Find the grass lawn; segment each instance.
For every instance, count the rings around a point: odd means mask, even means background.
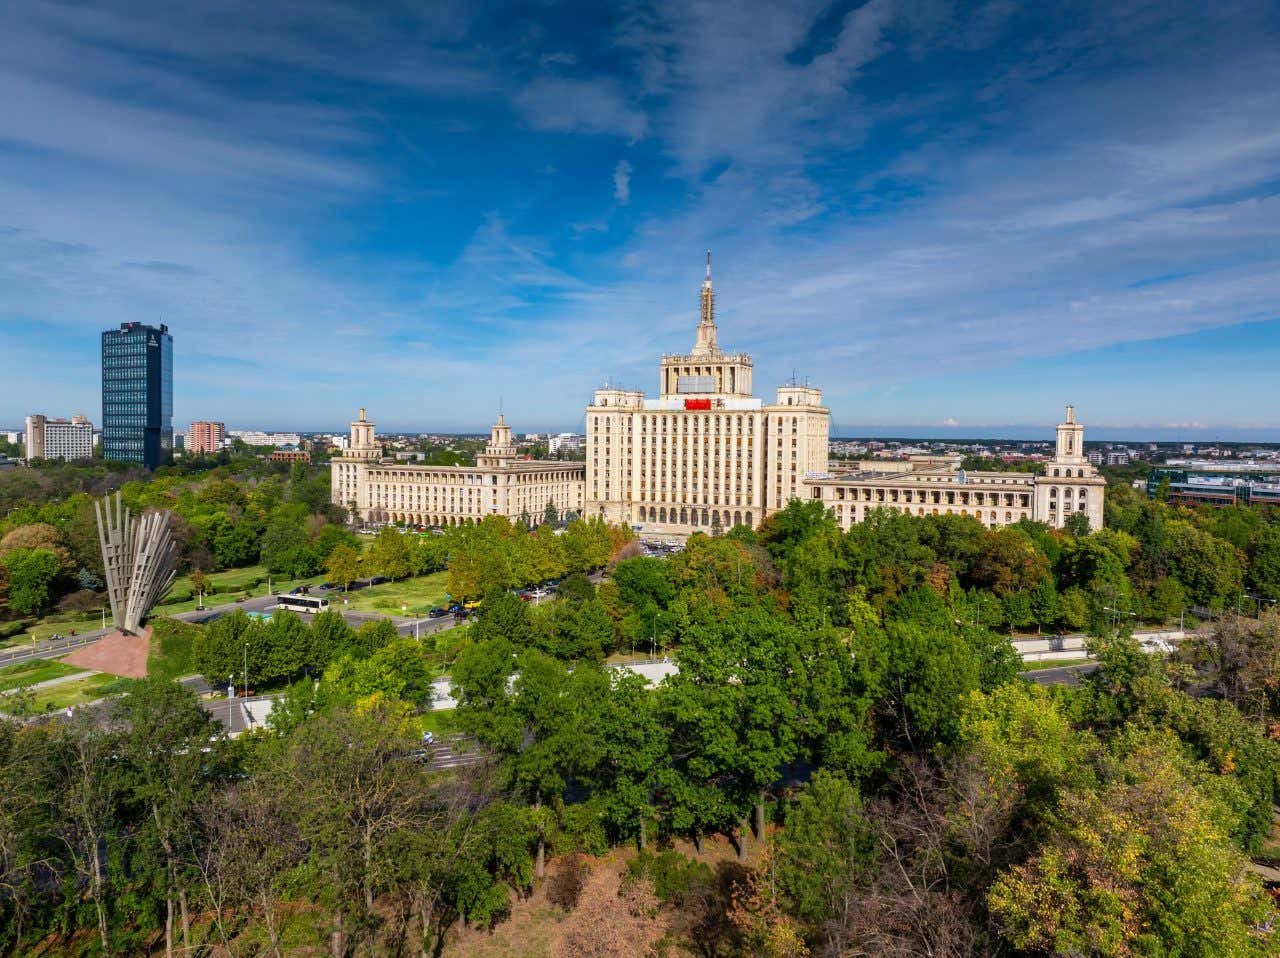
[[[78,634],[102,628],[102,614],[96,611],[83,615],[70,616],[65,614],[47,618],[28,628],[10,644],[20,644],[23,639],[29,643],[33,632],[40,639],[46,639],[55,634],[69,635],[73,630]],[[108,609],[107,622],[109,627],[111,623],[110,614]]]
[[[127,691],[133,681],[104,673],[96,673],[81,679],[67,682],[59,685],[36,691],[28,701],[27,707],[35,713],[61,710],[71,706],[79,706],[107,696]]]
[[[79,673],[85,671],[55,660],[40,659],[24,662],[0,668],[0,692],[21,687],[34,685],[45,681]]]
[[[456,730],[455,710],[440,710],[422,713],[419,717],[423,731],[430,731],[438,735],[442,733]]]
[[[204,600],[206,606],[224,604],[247,591],[253,596],[262,596],[267,593],[268,573],[265,566],[258,565],[208,574],[209,581],[217,591],[206,593]],[[174,580],[165,598],[155,609],[155,615],[169,615],[195,610],[199,598],[193,595],[189,576],[183,576]],[[299,579],[274,576],[269,577],[272,591],[278,593],[303,584],[314,585],[325,581],[324,574],[312,577]]]
[[[151,620],[153,631],[147,663],[148,675],[176,679],[192,673],[194,669],[192,663],[192,645],[196,637],[203,631],[204,627],[167,618],[156,618]]]
[[[1034,671],[1083,665],[1088,664],[1094,660],[1084,657],[1079,658],[1059,659],[1042,661],[1028,662],[1023,663],[1022,671]]]
[[[395,615],[424,616],[433,606],[445,605],[447,572],[442,571],[424,576],[374,586],[345,594],[338,592],[328,594],[334,607],[340,607],[345,596],[349,601],[347,608],[352,610]]]

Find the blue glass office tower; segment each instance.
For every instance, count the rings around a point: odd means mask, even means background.
[[[120,328],[102,332],[102,454],[104,459],[136,462],[153,469],[172,460],[172,339],[165,324],[155,327],[139,323],[122,323]]]

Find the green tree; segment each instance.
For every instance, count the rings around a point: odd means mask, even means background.
[[[164,935],[166,956],[174,954],[174,918],[180,919],[184,953],[191,953],[191,917],[187,899],[197,880],[191,864],[199,852],[192,844],[199,840],[191,827],[197,809],[217,782],[219,761],[207,751],[216,728],[191,691],[168,679],[150,678],[139,680],[128,695],[113,701],[112,716],[124,731],[120,743],[129,800],[138,806],[141,829],[140,850],[158,846],[165,904]]]
[[[667,813],[671,826],[700,842],[702,835],[715,830],[736,835],[740,857],[746,852],[746,817],[755,808],[758,828],[762,825],[765,790],[776,781],[778,768],[796,757],[799,747],[797,704],[784,678],[798,670],[797,633],[786,619],[758,609],[744,609],[724,617],[708,609],[686,629],[679,672],[665,682],[660,692],[663,721],[671,740],[672,763],[664,772]]]
[[[1090,534],[1090,521],[1088,515],[1082,511],[1076,511],[1069,515],[1064,523],[1064,528],[1067,533],[1076,538],[1081,538]]]
[[[1258,530],[1249,547],[1249,560],[1248,580],[1251,587],[1265,599],[1280,600],[1280,525],[1270,524]]]
[[[329,554],[325,562],[326,571],[330,581],[341,585],[345,590],[360,577],[361,559],[360,551],[347,544],[339,543]]]
[[[371,545],[365,558],[365,565],[376,574],[395,580],[406,578],[414,573],[414,558],[408,542],[408,536],[390,527],[382,529]]]
[[[302,518],[291,510],[283,510],[268,526],[262,539],[261,552],[262,561],[272,573],[294,575],[299,566],[308,565],[309,542],[307,532],[302,526]]]
[[[1051,627],[1059,620],[1061,608],[1058,594],[1055,588],[1052,578],[1046,577],[1035,585],[1029,595],[1031,617],[1039,630],[1047,627]]]
[[[533,623],[528,604],[510,591],[489,592],[485,598],[475,622],[471,629],[471,641],[480,642],[495,638],[504,638],[520,647],[528,646],[533,628]]]
[[[430,703],[432,694],[432,676],[426,660],[423,644],[411,638],[400,638],[382,647],[367,658],[358,660],[345,656],[338,659],[325,671],[321,687],[323,702],[327,704],[358,705],[363,700],[398,699],[417,707]]]
[[[601,749],[600,760],[591,774],[591,784],[602,800],[602,812],[614,836],[635,838],[642,850],[646,847],[650,831],[649,822],[655,816],[654,797],[658,774],[667,756],[666,731],[659,718],[656,699],[643,676],[615,669],[611,675],[611,685],[597,721]]]
[[[858,887],[871,877],[876,856],[877,829],[866,814],[858,790],[839,774],[819,769],[787,809],[785,827],[779,834],[777,845],[776,874],[790,911],[814,927],[839,914]]]
[[[51,600],[53,585],[61,569],[57,556],[49,550],[19,548],[7,553],[2,560],[8,575],[8,601],[11,608],[19,614],[35,614],[45,608]]]
[[[1120,775],[1097,791],[1075,791],[1064,798],[1055,831],[1025,863],[1005,871],[990,889],[988,906],[1014,948],[1043,953],[1120,956],[1188,954],[1238,958],[1275,954],[1269,928],[1275,913],[1243,858],[1217,826],[1223,810],[1189,780],[1168,747],[1156,743],[1125,759]]]
[[[978,558],[974,572],[976,581],[1002,598],[1017,592],[1029,590],[1048,575],[1048,562],[1046,557],[1021,530],[1011,527],[988,531],[984,550]]]
[[[964,697],[981,686],[981,661],[971,644],[954,631],[925,623],[894,621],[886,623],[888,647],[893,650],[888,660],[879,707],[883,731],[888,738],[916,751],[924,751],[940,741],[951,741],[956,731]]]

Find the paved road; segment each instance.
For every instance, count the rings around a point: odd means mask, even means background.
[[[1088,663],[1080,665],[1064,667],[1042,669],[1021,673],[1022,677],[1030,680],[1040,685],[1054,685],[1061,684],[1071,686],[1078,685],[1082,676],[1094,671],[1099,667],[1097,663]]]

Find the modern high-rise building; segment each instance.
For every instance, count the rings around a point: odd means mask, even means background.
[[[135,462],[154,468],[170,460],[172,453],[172,416],[173,394],[172,340],[166,325],[154,326],[133,322],[102,333],[102,399],[103,417],[102,454],[104,459]]]
[[[57,418],[51,419],[38,413],[25,418],[25,455],[27,459],[55,459],[76,460],[92,458],[93,453],[93,427],[87,418],[81,415],[73,416],[70,420]]]
[[[215,453],[221,448],[226,435],[225,424],[221,422],[203,421],[197,421],[191,423],[186,439],[186,451],[196,453]]]

